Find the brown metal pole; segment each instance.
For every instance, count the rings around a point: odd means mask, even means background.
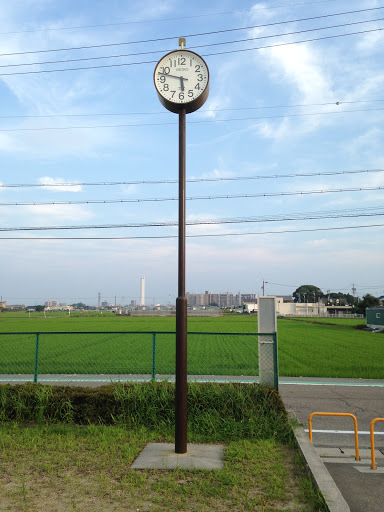
[[[176,300],[176,379],[175,402],[175,453],[183,454],[187,452],[187,301],[185,295],[185,205],[186,157],[186,110],[182,109],[179,113],[179,211],[178,264],[178,296]]]

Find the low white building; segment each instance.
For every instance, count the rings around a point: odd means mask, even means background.
[[[320,302],[314,303],[306,303],[284,302],[283,297],[275,297],[277,315],[282,316],[336,316],[341,316],[351,313],[352,306],[338,306],[334,305],[328,306]],[[257,302],[244,302],[245,310],[249,313],[257,313],[258,307]]]

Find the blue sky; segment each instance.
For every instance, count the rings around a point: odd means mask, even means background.
[[[210,69],[210,96],[201,110],[187,116],[187,198],[187,223],[187,256],[187,291],[260,293],[263,280],[268,294],[290,294],[301,284],[313,284],[324,290],[351,292],[353,283],[359,296],[369,292],[377,296],[384,294],[382,271],[383,238],[384,136],[383,51],[384,4],[373,0],[285,1],[257,3],[236,0],[203,2],[157,1],[25,1],[5,3],[0,14],[0,154],[1,297],[9,303],[35,304],[54,299],[68,304],[79,300],[96,305],[99,291],[103,300],[127,302],[140,296],[140,277],[145,275],[147,302],[173,302],[177,293],[177,229],[174,225],[99,229],[89,227],[177,222],[178,132],[177,115],[165,111],[159,102],[153,84],[153,69],[163,54],[177,48],[179,36],[187,36],[187,47],[203,55]],[[82,230],[11,231],[21,227],[88,227]],[[85,203],[98,200],[140,201],[108,203]],[[84,185],[111,182],[125,183],[118,185]],[[47,185],[43,187],[8,187],[14,185]],[[59,182],[72,185],[51,187]]]

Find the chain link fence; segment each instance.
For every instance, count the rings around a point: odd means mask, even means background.
[[[137,380],[164,379],[173,380],[175,373],[175,332],[148,331],[144,332],[115,332],[54,332],[0,333],[0,383],[32,381],[36,382],[68,383],[72,384],[77,382],[102,384],[117,380]],[[233,333],[189,332],[188,337],[188,379],[193,380],[215,381],[226,380],[256,382],[259,374],[263,383],[278,387],[277,352],[277,333]],[[267,350],[260,349],[261,344],[267,346]]]

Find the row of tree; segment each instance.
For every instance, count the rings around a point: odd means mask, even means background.
[[[379,299],[369,294],[364,295],[361,299],[350,294],[345,294],[341,292],[323,293],[321,289],[313,285],[302,285],[296,289],[293,295],[295,302],[316,302],[321,298],[328,305],[349,305],[353,307],[352,311],[353,313],[364,314],[367,307],[372,307],[380,305]]]

